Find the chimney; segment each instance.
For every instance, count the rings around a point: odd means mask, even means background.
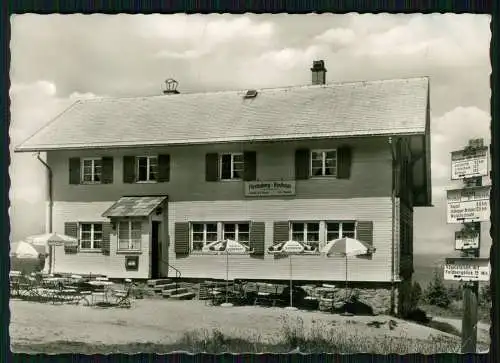
[[[312,74],[312,84],[315,85],[325,84],[326,82],[326,73],[327,71],[323,60],[316,60],[318,61],[313,61],[313,67],[311,68]]]
[[[170,78],[165,81],[165,89],[163,90],[163,94],[167,95],[168,94],[178,94],[181,92],[177,91],[178,82],[175,80]]]

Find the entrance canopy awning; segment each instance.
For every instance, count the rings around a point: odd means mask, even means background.
[[[165,196],[123,196],[101,215],[109,218],[126,217],[147,217],[168,198]]]

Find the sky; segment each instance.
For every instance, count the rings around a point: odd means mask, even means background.
[[[310,68],[313,60],[325,59],[328,82],[355,81],[429,76],[431,86],[431,138],[433,198],[434,208],[415,208],[415,253],[428,253],[458,255],[454,251],[454,233],[461,225],[446,225],[446,189],[461,188],[461,182],[450,182],[450,152],[464,147],[470,138],[481,137],[490,143],[490,16],[471,14],[436,14],[422,15],[385,14],[237,15],[48,15],[25,14],[11,16],[11,123],[10,127],[11,149],[22,141],[78,99],[99,97],[160,95],[165,78],[176,78],[181,92],[200,92],[302,85],[311,83]],[[44,168],[33,154],[15,154],[11,153],[9,172],[11,179],[11,240],[19,240],[28,235],[44,232],[46,185]],[[489,221],[482,224],[482,257],[490,256]]]

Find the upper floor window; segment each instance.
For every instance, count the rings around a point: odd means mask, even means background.
[[[103,228],[102,224],[98,223],[82,223],[79,225],[80,247],[83,250],[101,249],[103,240]]]
[[[118,250],[141,250],[142,228],[142,222],[140,221],[128,220],[117,222],[118,248]]]
[[[320,239],[320,222],[311,222],[307,223],[301,222],[291,222],[291,239],[309,245],[314,248],[318,248]]]
[[[136,158],[136,177],[137,181],[143,182],[148,181],[157,181],[158,171],[158,157],[154,156],[141,156]]]
[[[97,183],[101,182],[102,174],[102,158],[82,158],[81,161],[81,181],[84,183]]]
[[[241,243],[248,244],[250,235],[250,227],[249,223],[223,223],[223,239],[230,239]]]
[[[195,251],[200,251],[209,243],[217,241],[218,237],[218,232],[217,223],[191,223],[191,233],[192,249]]]
[[[327,222],[326,224],[327,242],[337,239],[346,237],[349,238],[355,238],[356,232],[355,226],[355,222]]]
[[[220,154],[220,180],[242,179],[244,170],[244,160],[243,153],[229,153],[225,154]]]
[[[337,151],[333,149],[331,150],[311,150],[311,176],[337,176]]]

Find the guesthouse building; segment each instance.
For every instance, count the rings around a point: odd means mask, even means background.
[[[52,193],[47,205],[51,221],[47,228],[79,238],[78,246],[55,247],[52,260],[54,272],[103,274],[113,278],[143,279],[165,277],[180,277],[187,279],[226,278],[225,257],[205,248],[214,241],[232,239],[248,247],[248,253],[231,256],[230,279],[277,281],[289,279],[288,260],[267,252],[276,244],[293,238],[311,247],[308,252],[294,258],[293,280],[307,282],[339,282],[345,279],[345,260],[341,257],[327,258],[318,252],[326,242],[341,237],[353,237],[371,245],[375,252],[349,261],[349,282],[361,286],[396,290],[400,284],[411,279],[413,246],[413,208],[431,206],[429,81],[426,77],[360,82],[326,83],[324,61],[315,61],[312,70],[312,84],[282,88],[185,94],[174,89],[175,83],[168,83],[166,94],[148,97],[91,99],[78,101],[16,148],[15,152],[44,152],[51,174]]]

